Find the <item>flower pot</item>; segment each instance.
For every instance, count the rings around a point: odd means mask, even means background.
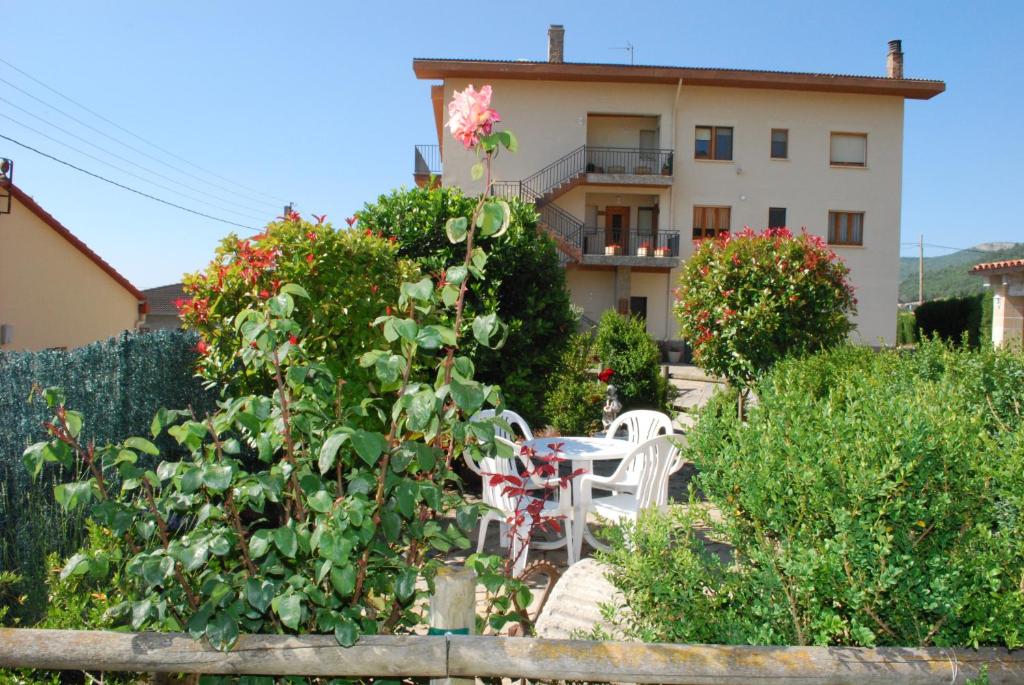
[[[637,247],[637,256],[640,257],[647,257],[648,255],[648,248],[643,247],[639,247],[638,249]]]
[[[665,257],[669,256],[669,252],[667,248],[655,248],[654,253],[654,257]]]
[[[618,246],[605,246],[605,256],[619,256],[621,248]]]
[[[669,349],[667,352],[668,359],[670,363],[675,364],[680,363],[683,355],[683,351],[679,349]]]

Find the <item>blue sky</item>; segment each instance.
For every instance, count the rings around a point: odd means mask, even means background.
[[[177,192],[161,189],[75,152],[0,116],[0,132],[95,172],[180,204],[252,225],[277,215],[286,200],[305,213],[326,213],[337,223],[382,192],[411,181],[412,144],[435,141],[427,82],[416,81],[410,68],[413,56],[545,59],[547,24],[565,24],[567,61],[626,62],[629,56],[611,47],[634,44],[637,63],[883,74],[887,40],[902,38],[908,77],[945,79],[948,91],[930,101],[906,103],[903,239],[961,248],[985,241],[1024,240],[1018,209],[1024,144],[1017,125],[1024,107],[1024,50],[1020,42],[1024,2],[866,2],[515,2],[497,14],[485,3],[192,1],[80,3],[0,0],[4,28],[1,58],[136,134],[179,156],[174,158],[105,123],[0,63],[1,78],[114,137],[200,178],[188,177],[84,128],[0,80],[0,113]],[[16,183],[141,288],[164,284],[206,263],[229,227],[133,196],[0,140],[0,156],[16,159]],[[203,195],[147,174],[29,116],[14,104],[116,154],[207,193]],[[219,174],[211,177],[181,159]]]

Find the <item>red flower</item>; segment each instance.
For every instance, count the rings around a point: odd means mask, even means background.
[[[314,255],[310,253],[306,255],[306,259],[307,263],[312,264],[314,260]]]
[[[394,244],[396,243],[396,238],[395,236],[391,236],[389,238],[388,237],[389,243]]]
[[[269,291],[265,289],[264,289],[259,292],[260,297],[263,299],[269,299],[270,295]]]
[[[355,224],[357,220],[357,216],[353,215],[353,216],[346,218],[345,220],[347,224],[350,228]]]
[[[316,219],[317,225],[322,225],[325,221],[327,216],[326,214],[318,215],[312,214],[313,218]]]
[[[290,335],[289,340],[290,344],[295,345],[299,344],[298,343],[298,338],[294,335]]]
[[[608,383],[614,374],[614,370],[610,368],[604,368],[598,375],[599,380],[604,383]]]
[[[209,352],[210,348],[208,344],[205,340],[200,339],[196,345],[195,350],[201,355],[205,355]]]
[[[306,237],[311,241],[316,241],[317,237],[316,233],[312,231],[308,232],[307,231]]]
[[[387,316],[390,316],[392,312],[392,310],[390,306],[386,306],[385,312]]]
[[[374,235],[373,230],[368,228],[368,229],[365,230],[365,235],[368,237],[373,237]]]
[[[371,284],[370,289],[372,294],[376,294],[379,290],[379,286],[376,284]]]
[[[250,343],[250,347],[254,349],[258,348],[258,345],[256,341],[251,341]]]

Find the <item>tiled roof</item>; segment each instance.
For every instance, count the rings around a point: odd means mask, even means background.
[[[149,303],[150,310],[150,314],[155,315],[167,315],[176,316],[178,312],[175,301],[184,296],[183,283],[175,283],[148,289],[142,291]]]
[[[1024,259],[1012,259],[1010,260],[1005,260],[978,264],[970,269],[970,273],[977,273],[998,270],[1024,268]]]

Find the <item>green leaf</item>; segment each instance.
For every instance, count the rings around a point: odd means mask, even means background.
[[[22,456],[22,460],[32,479],[37,478],[41,471],[44,464],[43,451],[47,444],[46,442],[37,442],[25,449]]]
[[[209,544],[205,542],[194,542],[190,546],[182,548],[178,554],[177,557],[187,571],[193,571],[203,566],[207,562],[209,551]]]
[[[454,330],[445,326],[433,325],[428,325],[421,329],[417,337],[416,341],[419,346],[425,349],[437,349],[443,345],[452,346],[456,344],[456,340]]]
[[[309,497],[307,501],[309,508],[319,513],[325,513],[330,511],[334,501],[330,494],[325,490],[319,490],[310,497]]]
[[[321,448],[318,461],[318,467],[321,474],[326,473],[334,464],[336,459],[336,455],[340,447],[349,437],[348,433],[341,432],[337,432],[330,435],[324,442]]]
[[[294,630],[298,629],[302,613],[302,603],[301,599],[298,595],[292,594],[281,598],[278,602],[276,610],[283,624],[288,627]]]
[[[214,648],[220,651],[227,651],[232,647],[238,638],[239,632],[237,619],[229,613],[225,611],[213,617],[207,626],[206,633],[210,643]]]
[[[250,556],[254,559],[260,558],[268,551],[272,535],[269,530],[264,529],[255,532],[249,541],[249,548]]]
[[[414,283],[403,283],[402,288],[403,293],[408,297],[423,302],[428,302],[431,298],[434,288],[434,284],[430,277],[425,277]]]
[[[386,386],[396,382],[405,369],[406,365],[405,359],[401,355],[390,354],[392,355],[382,356],[375,361],[375,372],[377,376]]]
[[[352,443],[358,455],[369,465],[374,465],[381,454],[387,446],[386,438],[380,433],[358,430],[352,436]]]
[[[289,283],[282,285],[279,291],[282,294],[288,294],[305,298],[305,299],[309,299],[309,295],[305,288],[295,283]]]
[[[222,491],[226,489],[230,486],[232,478],[232,468],[229,466],[218,466],[213,464],[209,464],[203,468],[202,477],[203,484],[208,488],[215,491]]]
[[[342,567],[332,567],[330,571],[330,582],[336,593],[343,598],[351,595],[354,591],[356,580],[356,572],[354,567],[350,564]]]
[[[389,509],[382,512],[381,517],[381,523],[386,539],[390,542],[397,542],[401,531],[401,517],[394,511]]]
[[[466,217],[455,217],[450,219],[446,222],[445,229],[448,238],[451,243],[456,244],[465,240],[468,230],[468,221]]]
[[[474,337],[480,344],[489,347],[491,337],[497,327],[497,316],[494,312],[484,315],[480,315],[475,318],[472,325],[472,329]]]
[[[153,443],[146,439],[141,437],[129,437],[123,442],[124,447],[136,450],[143,453],[155,456],[159,455],[160,451]]]
[[[395,320],[394,325],[396,331],[401,338],[407,341],[412,342],[416,340],[417,335],[419,328],[415,320],[408,318]]]
[[[272,602],[274,595],[274,587],[272,583],[266,580],[260,580],[256,578],[250,578],[246,583],[244,589],[244,595],[249,604],[261,613],[265,612]]]
[[[498,133],[498,139],[505,147],[509,152],[514,153],[518,151],[518,141],[514,134],[510,131],[505,130]]]
[[[395,587],[396,595],[399,601],[405,602],[413,596],[415,592],[415,587],[418,575],[417,570],[410,568],[405,568],[400,571],[396,580]]]
[[[281,527],[274,530],[272,534],[275,545],[286,558],[293,559],[297,551],[297,538],[294,530],[288,527]]]
[[[92,497],[92,487],[89,481],[61,484],[54,487],[54,495],[56,500],[65,511],[72,511],[86,504]]]
[[[447,307],[451,307],[456,304],[460,291],[459,287],[448,283],[442,290],[441,297],[442,297],[442,301]]]
[[[132,614],[131,625],[134,630],[138,630],[148,618],[152,608],[152,604],[150,600],[143,600],[132,603]]]
[[[452,397],[458,406],[468,415],[472,415],[482,407],[484,400],[484,393],[479,384],[475,381],[461,382],[453,377],[450,387]]]
[[[198,490],[201,486],[203,482],[203,470],[197,467],[190,467],[181,475],[180,486],[182,491],[186,494],[192,493]]]
[[[407,518],[412,518],[416,502],[418,489],[414,481],[406,480],[402,480],[396,487],[394,491],[396,506],[401,514]]]
[[[80,412],[68,410],[65,413],[65,422],[66,420],[68,430],[72,437],[78,438],[83,425],[83,416]]]
[[[415,394],[410,401],[408,412],[408,427],[412,430],[417,431],[421,431],[425,430],[434,414],[436,402],[436,396],[432,390],[426,389]]]
[[[60,579],[64,580],[73,575],[83,575],[87,573],[90,565],[88,557],[81,553],[77,553],[68,559],[61,572]]]
[[[341,619],[335,626],[334,631],[335,637],[341,647],[350,647],[354,645],[359,636],[359,629],[356,623],[348,619]]]
[[[483,177],[484,171],[484,166],[480,161],[471,166],[471,178],[474,180],[478,180]]]

